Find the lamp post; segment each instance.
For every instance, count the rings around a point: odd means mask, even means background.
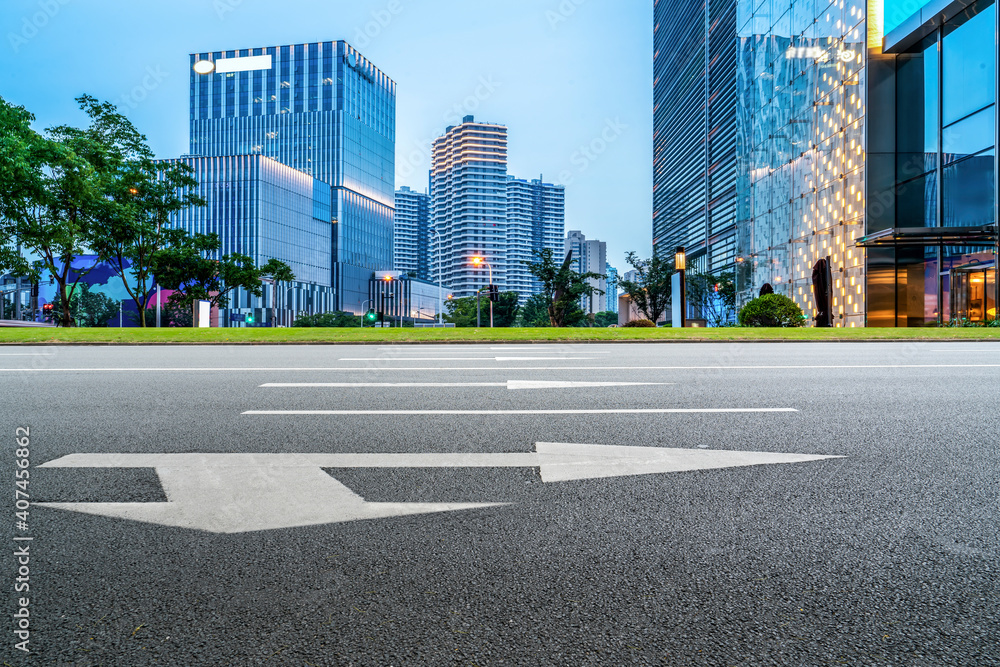
[[[681,246],[677,248],[675,255],[675,269],[680,273],[679,290],[680,316],[680,325],[682,328],[686,326],[686,285],[685,281],[686,261],[685,247]]]
[[[472,262],[477,268],[481,264],[485,264],[489,271],[489,285],[492,286],[492,267],[484,258],[476,256],[472,258]],[[493,302],[491,297],[489,301],[490,307],[490,328],[493,328]],[[478,313],[478,299],[479,295],[477,291],[477,315]],[[491,296],[492,294],[492,288],[491,290]],[[478,320],[477,325],[478,327]]]
[[[438,280],[439,291],[438,306],[438,324],[443,325],[443,293],[442,270],[442,246],[440,234],[432,226],[430,230],[437,238],[438,258],[437,256]]]

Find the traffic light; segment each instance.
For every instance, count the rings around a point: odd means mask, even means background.
[[[245,322],[249,325],[254,323],[255,319],[253,314],[247,314]]]
[[[496,303],[499,299],[499,291],[498,286],[494,284],[489,284],[489,300]]]
[[[374,323],[378,319],[378,315],[375,309],[369,309],[366,313],[364,317],[366,322],[370,323]]]

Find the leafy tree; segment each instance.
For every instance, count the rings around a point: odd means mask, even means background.
[[[508,291],[499,293],[499,300],[493,304],[494,322],[494,327],[510,327],[515,326],[517,319],[518,313],[520,309],[518,303],[519,296],[517,292]],[[487,307],[485,302],[483,307]]]
[[[21,107],[13,106],[0,97],[0,240],[0,267],[37,282],[46,269],[57,283],[57,292],[61,297],[60,323],[64,326],[74,326],[70,310],[73,296],[81,280],[92,267],[73,267],[73,259],[84,252],[95,226],[96,214],[103,201],[98,174],[84,156],[92,150],[91,142],[81,137],[64,137],[56,130],[49,130],[50,137],[40,135],[29,127],[35,117]],[[24,256],[25,251],[38,258],[30,263]]]
[[[90,285],[83,283],[74,293],[69,308],[76,324],[81,327],[108,327],[108,321],[119,315],[120,309],[119,302],[98,291],[93,291]],[[53,302],[53,311],[63,311],[61,295],[57,294]]]
[[[603,312],[596,313],[594,317],[594,322],[595,326],[605,328],[618,323],[618,314],[612,311],[601,311]]]
[[[343,328],[352,327],[356,328],[361,326],[361,317],[344,311],[337,311],[311,315],[305,315],[298,318],[292,324],[293,327],[339,327]]]
[[[198,183],[191,175],[193,170],[181,162],[156,162],[145,138],[113,104],[85,95],[76,99],[91,121],[89,127],[82,130],[65,126],[52,130],[62,141],[83,147],[82,155],[97,171],[101,201],[88,240],[100,259],[108,264],[122,280],[138,311],[140,326],[146,327],[146,306],[154,289],[153,266],[158,254],[183,237],[169,226],[170,215],[185,208],[204,205],[204,200],[190,192]]]
[[[447,312],[444,316],[445,321],[455,324],[456,327],[476,327],[476,297],[464,297],[450,299],[445,302]]]
[[[527,300],[520,310],[518,322],[520,326],[527,327],[547,327],[551,326],[548,310],[549,298],[546,294],[535,294],[527,299]]]
[[[212,259],[204,255],[217,252],[221,244],[216,234],[198,234],[189,236],[181,229],[165,229],[162,233],[168,244],[154,253],[149,262],[149,266],[161,286],[175,291],[167,300],[179,308],[191,311],[195,301],[208,301],[212,307],[225,308],[229,303],[231,292],[240,287],[258,298],[263,295],[263,278],[279,282],[289,282],[294,280],[294,275],[288,265],[273,258],[259,268],[249,256],[236,253],[225,255],[218,259]]]
[[[639,259],[635,252],[629,252],[626,257],[627,262],[637,271],[637,279],[632,281],[619,277],[618,286],[628,295],[638,311],[655,324],[663,314],[671,297],[671,278],[675,270],[673,261],[662,259],[655,255],[649,259]]]
[[[548,301],[547,310],[551,326],[556,327],[572,326],[583,319],[585,315],[579,305],[581,298],[596,293],[602,294],[605,292],[585,282],[589,279],[603,279],[605,275],[592,272],[579,273],[571,269],[571,259],[568,255],[561,265],[556,265],[551,248],[534,252],[536,262],[524,262],[530,273],[543,284],[543,293]]]
[[[710,326],[717,327],[731,323],[735,319],[736,307],[736,287],[732,273],[725,272],[718,275],[706,273],[700,273],[687,277],[686,284],[689,302],[696,304]]]

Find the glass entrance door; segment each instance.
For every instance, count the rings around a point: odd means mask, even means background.
[[[951,317],[953,321],[985,322],[996,319],[997,315],[994,284],[995,274],[992,263],[953,267],[950,273],[950,295]]]

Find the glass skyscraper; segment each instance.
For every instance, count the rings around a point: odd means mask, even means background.
[[[332,256],[329,250],[332,238],[330,186],[326,183],[260,154],[218,157],[187,157],[169,162],[181,162],[191,167],[198,185],[190,191],[205,200],[205,206],[184,208],[172,216],[170,223],[190,233],[217,234],[222,244],[218,252],[210,254],[210,258],[236,253],[250,256],[258,266],[273,258],[288,264],[296,278],[296,282],[274,288],[266,285],[262,298],[254,297],[241,288],[233,292],[229,308],[221,311],[224,326],[230,313],[254,314],[259,322],[269,322],[276,314],[278,322],[288,326],[299,312],[317,313],[333,309]]]
[[[597,313],[606,310],[606,295],[608,291],[605,271],[607,266],[606,255],[606,242],[593,239],[588,240],[582,232],[577,230],[572,230],[567,233],[564,246],[564,253],[572,253],[571,260],[571,266],[574,271],[581,274],[591,272],[605,277],[601,278],[588,278],[587,283],[601,291],[581,297],[580,306],[585,313]],[[555,260],[561,264],[561,259]]]
[[[394,243],[394,268],[411,276],[430,281],[430,197],[426,194],[416,192],[405,186],[395,192]]]
[[[672,258],[678,246],[685,246],[690,269],[714,272],[732,270],[735,254],[736,108],[736,0],[654,0],[654,139],[653,248],[658,257]]]
[[[437,281],[439,265],[443,282],[455,297],[475,296],[476,291],[489,285],[490,270],[485,266],[474,266],[470,260],[478,255],[491,265],[493,281],[503,292],[507,287],[507,128],[501,125],[476,122],[473,116],[466,116],[460,125],[448,127],[444,135],[434,141],[432,157],[431,188],[433,229],[437,232],[433,239],[433,278]]]
[[[191,55],[190,104],[190,151],[194,156],[265,155],[312,176],[331,187],[332,279],[336,293],[336,309],[360,312],[372,271],[391,269],[394,195],[395,83],[345,41],[336,41],[200,53]]]

